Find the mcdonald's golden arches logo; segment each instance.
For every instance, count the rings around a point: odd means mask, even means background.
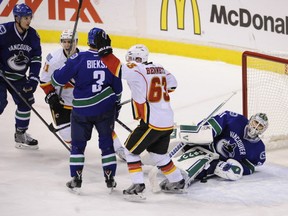
[[[177,25],[177,29],[185,30],[184,29],[185,7],[186,0],[174,0],[175,2],[176,11]],[[194,34],[199,35],[201,35],[201,27],[199,10],[197,2],[197,0],[190,0],[191,2],[193,18],[194,30]],[[162,31],[167,31],[168,29],[168,6],[169,0],[162,0],[161,9],[161,14],[160,27]]]

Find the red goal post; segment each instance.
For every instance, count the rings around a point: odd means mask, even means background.
[[[288,147],[288,59],[281,57],[247,51],[242,53],[242,85],[243,107],[243,114],[248,118],[255,113],[262,112],[267,114],[269,122],[269,127],[262,137],[269,148]]]

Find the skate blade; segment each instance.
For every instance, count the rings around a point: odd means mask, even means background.
[[[140,194],[123,194],[124,200],[126,200],[132,202],[141,202],[146,200],[146,196],[145,198],[144,194],[138,193]]]
[[[115,187],[108,188],[111,190],[109,190],[109,194],[112,194],[115,189]]]
[[[73,194],[78,195],[82,194],[81,193],[81,188],[68,188],[68,191]]]
[[[161,191],[165,193],[176,194],[184,194],[188,192],[184,189],[174,190],[165,190],[161,189]]]
[[[19,149],[30,150],[38,150],[39,148],[39,146],[37,145],[32,145],[34,146],[30,145],[29,145],[21,143],[15,143],[15,148]]]

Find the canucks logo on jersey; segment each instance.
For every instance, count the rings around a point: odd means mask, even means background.
[[[25,55],[23,51],[19,51],[18,55],[15,54],[8,59],[7,62],[10,68],[15,71],[21,71],[26,69],[27,65],[28,61],[29,63],[29,58],[26,56]]]

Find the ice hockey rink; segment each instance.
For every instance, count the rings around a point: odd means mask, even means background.
[[[146,202],[138,203],[125,201],[122,196],[122,190],[128,188],[131,183],[125,162],[119,161],[116,178],[117,188],[111,193],[106,187],[102,173],[100,154],[98,148],[97,134],[95,130],[92,138],[87,147],[85,165],[83,176],[82,191],[80,195],[71,194],[64,185],[70,179],[69,172],[69,153],[59,141],[48,129],[42,121],[32,112],[29,133],[39,141],[39,151],[18,150],[14,146],[14,119],[15,105],[9,95],[9,103],[4,112],[0,117],[0,133],[1,147],[0,168],[1,172],[0,185],[0,211],[2,216],[14,216],[18,215],[33,216],[90,216],[103,215],[116,216],[123,215],[152,216],[157,215],[172,216],[182,216],[187,215],[200,216],[282,216],[287,215],[288,207],[288,149],[271,150],[267,152],[267,162],[261,167],[257,168],[256,173],[250,176],[244,176],[240,181],[230,182],[215,178],[203,183],[198,182],[189,187],[186,194],[173,194],[153,193],[147,176],[151,166],[144,166],[146,182]],[[189,124],[196,123],[204,118],[233,92],[238,92],[219,112],[229,110],[242,113],[241,92],[241,67],[222,63],[162,54],[151,53],[148,60],[160,63],[167,69],[175,75],[178,81],[178,87],[175,92],[171,94],[172,105],[175,113],[175,123],[180,124]],[[33,106],[49,125],[52,121],[48,107],[44,100],[44,94],[39,87],[35,94],[36,102]],[[123,122],[132,129],[138,124],[132,118],[130,105],[123,105],[119,118]],[[116,132],[123,143],[129,133],[121,126],[116,123]],[[43,61],[48,52],[61,46],[58,44],[43,44]],[[123,101],[130,98],[130,92],[124,80]],[[114,49],[114,53],[120,58],[124,60],[126,50]]]

